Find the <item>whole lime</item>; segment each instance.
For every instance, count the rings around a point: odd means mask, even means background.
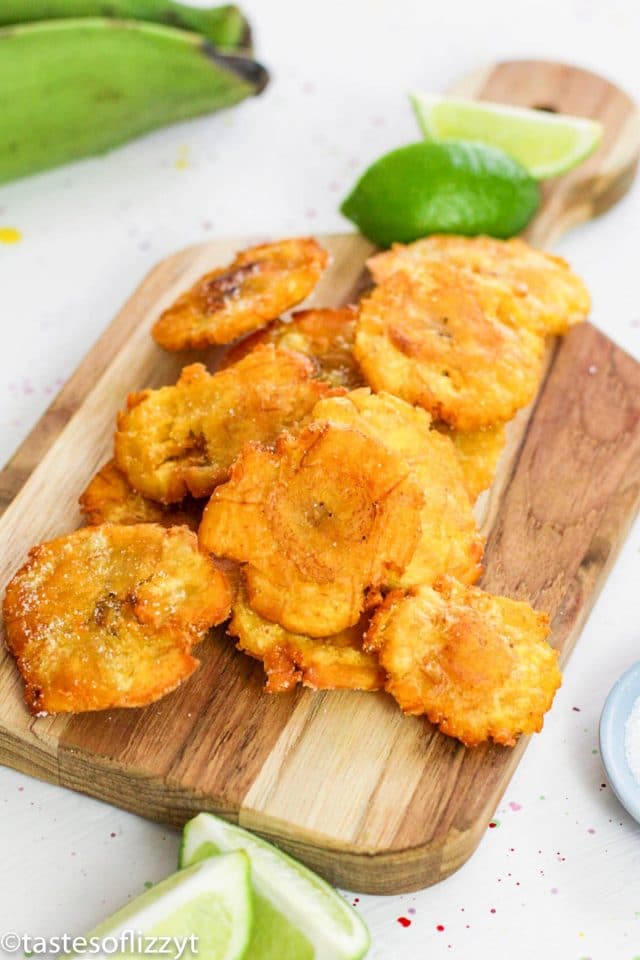
[[[524,228],[539,207],[539,190],[536,182],[519,162],[498,148],[462,141],[421,142],[404,146],[381,157],[366,170],[341,206],[342,213],[358,226],[362,233],[378,246],[387,246],[394,242],[409,242],[432,233],[485,234],[500,238],[513,236]]]

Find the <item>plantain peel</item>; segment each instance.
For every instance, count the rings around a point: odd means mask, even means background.
[[[184,527],[165,528],[155,524],[127,525],[108,524],[97,527],[88,527],[33,548],[24,566],[18,571],[7,588],[3,607],[7,645],[15,657],[25,684],[25,700],[32,713],[76,712],[117,707],[138,707],[153,702],[175,688],[197,668],[198,662],[190,651],[210,627],[228,617],[232,594],[225,574],[199,550],[195,534]]]
[[[165,505],[149,499],[136,492],[129,484],[126,477],[113,461],[109,461],[95,475],[79,499],[81,511],[87,518],[87,522],[92,525],[107,523],[132,524],[153,522],[168,526],[185,525],[197,532],[202,516],[203,503],[190,497],[177,504]]]
[[[585,319],[590,309],[590,298],[586,287],[563,258],[535,249],[518,237],[504,241],[485,236],[469,237],[450,235],[434,235],[408,245],[394,244],[391,250],[372,257],[368,262],[369,269],[376,283],[381,283],[400,270],[414,276],[434,262],[445,262],[487,279],[496,278],[509,288],[517,307],[510,316],[503,317],[506,321],[520,325],[541,336],[565,334],[569,328]]]
[[[200,363],[185,367],[176,385],[131,395],[127,411],[120,413],[115,441],[115,459],[131,486],[146,497],[167,504],[178,502],[188,495],[198,498],[208,496],[216,485],[227,478],[231,465],[247,441],[273,442],[282,429],[292,428],[309,415],[316,402],[331,391],[327,385],[313,378],[314,367],[307,358],[266,345],[257,349],[234,366],[212,375]]]
[[[311,423],[296,435],[282,434],[272,451],[256,445],[247,445],[232,468],[230,481],[216,489],[206,509],[199,534],[202,547],[211,553],[243,563],[248,599],[257,614],[293,632],[314,637],[328,637],[357,623],[364,608],[366,590],[386,583],[392,573],[401,574],[412,558],[420,536],[420,513],[424,498],[405,463],[384,446],[358,430],[330,423]]]
[[[316,367],[316,376],[334,386],[340,386],[351,389],[364,385],[364,379],[353,354],[357,317],[357,309],[351,305],[340,309],[320,308],[296,311],[289,321],[277,320],[243,340],[229,351],[225,359],[226,366],[245,356],[260,344],[268,343],[303,354],[311,358]]]
[[[539,731],[561,681],[557,652],[547,642],[549,627],[546,614],[536,612],[527,603],[490,595],[475,587],[461,584],[451,577],[441,577],[432,587],[422,586],[389,594],[374,616],[365,639],[365,649],[377,655],[387,675],[386,690],[393,695],[405,713],[425,716],[443,732],[472,747],[488,739],[512,747],[518,736]]]
[[[260,328],[303,300],[312,292],[329,260],[329,254],[312,238],[298,238],[252,247],[240,252],[230,265],[206,274],[163,313],[152,329],[152,334],[159,346],[171,351],[205,347],[214,344],[225,344]]]
[[[431,428],[429,414],[387,393],[372,394],[368,388],[362,388],[343,396],[320,401],[313,410],[313,418],[342,424],[355,428],[383,444],[405,461],[414,479],[424,494],[424,503],[420,514],[421,534],[411,561],[401,575],[391,575],[390,584],[397,586],[410,586],[422,583],[430,583],[440,574],[449,573],[466,582],[475,582],[482,572],[483,540],[477,530],[462,470],[450,440]]]
[[[286,692],[300,683],[313,689],[342,689],[377,690],[383,687],[384,675],[374,655],[363,652],[362,643],[368,619],[365,615],[354,625],[331,636],[317,638],[289,632],[281,626],[258,615],[250,606],[245,591],[241,590],[234,604],[228,633],[237,638],[237,645],[240,650],[263,663],[266,676],[266,690],[271,693]]]
[[[386,391],[424,408],[435,418],[461,431],[478,430],[507,420],[533,399],[541,376],[544,342],[542,338],[521,327],[504,322],[518,307],[508,289],[497,280],[480,279],[474,274],[444,263],[432,263],[416,276],[399,271],[386,279],[361,304],[354,353],[369,384],[376,391]]]

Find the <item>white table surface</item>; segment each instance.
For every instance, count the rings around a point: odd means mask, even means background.
[[[408,89],[441,90],[461,74],[496,59],[521,56],[564,59],[599,70],[636,94],[640,87],[640,8],[635,0],[449,0],[440,4],[406,0],[328,0],[314,4],[282,0],[249,0],[244,5],[254,25],[259,54],[272,70],[273,80],[266,94],[229,112],[162,131],[107,156],[0,188],[0,224],[21,230],[20,243],[0,246],[0,456],[6,460],[128,295],[155,262],[180,247],[214,237],[247,233],[280,235],[345,229],[336,207],[360,170],[382,152],[418,137],[405,95]],[[438,960],[446,957],[569,960],[632,960],[640,955],[640,828],[623,812],[605,781],[598,752],[597,720],[606,694],[616,677],[639,656],[638,573],[640,526],[636,525],[585,629],[543,733],[534,738],[474,858],[454,876],[432,889],[401,897],[360,897],[358,905],[371,928],[374,944],[371,956],[383,960]],[[39,783],[9,770],[0,770],[0,929],[47,935],[84,932],[125,900],[174,869],[178,834],[75,793]],[[598,221],[574,231],[558,246],[587,280],[594,296],[594,322],[632,353],[639,353],[638,250],[640,246],[639,183],[623,203]]]

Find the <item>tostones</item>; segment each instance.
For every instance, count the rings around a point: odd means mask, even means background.
[[[378,690],[384,686],[384,675],[374,655],[363,652],[362,641],[369,618],[363,617],[354,625],[331,636],[316,638],[289,632],[278,624],[261,618],[250,606],[245,593],[241,591],[234,604],[228,633],[238,639],[237,648],[263,663],[267,679],[265,689],[273,694],[288,691],[300,683],[314,689],[341,689]]]
[[[513,319],[539,335],[559,335],[586,318],[590,309],[590,298],[586,287],[563,258],[535,249],[520,238],[500,240],[485,236],[471,237],[451,235],[434,235],[405,246],[397,244],[389,251],[376,255],[367,262],[375,282],[380,283],[399,270],[414,273],[432,261],[444,261],[482,276],[497,278],[509,287],[520,308]]]
[[[355,339],[357,312],[356,307],[348,306],[340,309],[318,308],[295,312],[289,321],[279,320],[243,340],[229,351],[225,359],[225,366],[242,358],[259,344],[268,343],[311,357],[316,366],[316,376],[334,385],[352,389],[364,385],[364,379],[353,354],[353,344]]]
[[[506,443],[506,432],[505,425],[500,423],[477,431],[463,432],[451,429],[445,424],[436,424],[436,428],[452,440],[463,473],[465,485],[471,499],[474,503],[479,495],[491,485],[495,476],[499,459]]]
[[[405,593],[398,591],[389,594],[373,618],[364,642],[365,650],[376,653],[387,675],[386,690],[392,694],[406,714],[424,715],[444,733],[457,738],[470,747],[490,738],[501,745],[514,746],[518,735],[539,731],[561,681],[557,652],[548,643],[548,615],[534,611],[528,603],[491,595],[476,587],[463,585],[450,577],[442,577],[432,586],[419,586]]]
[[[474,431],[507,420],[533,399],[541,376],[544,347],[543,339],[527,330],[507,325],[498,318],[508,312],[511,296],[498,282],[490,287],[467,271],[441,263],[432,263],[416,277],[400,272],[386,280],[361,302],[354,352],[368,382],[375,391],[386,391],[427,409],[435,419],[442,420],[459,430]]]
[[[420,512],[421,535],[412,559],[402,575],[390,577],[394,586],[408,586],[432,582],[439,574],[450,573],[465,582],[475,582],[482,572],[483,541],[477,530],[470,499],[464,482],[463,473],[450,440],[431,428],[429,415],[423,410],[385,393],[375,395],[363,387],[344,396],[321,400],[314,409],[312,418],[348,425],[372,437],[385,445],[407,463],[416,482],[424,494],[424,504]]]
[[[187,525],[196,532],[201,520],[204,503],[189,497],[177,504],[165,505],[149,499],[135,491],[128,482],[113,460],[105,464],[93,478],[79,499],[81,510],[86,516],[88,524],[95,525],[106,523],[131,524],[154,522],[167,526]]]
[[[198,662],[190,651],[210,627],[228,617],[232,595],[226,576],[198,547],[196,535],[185,527],[166,528],[156,524],[90,526],[33,548],[24,566],[17,572],[7,588],[3,608],[7,646],[16,658],[25,686],[25,699],[32,714],[85,711],[121,707],[138,707],[153,702],[175,688],[197,668]]]
[[[305,418],[319,399],[332,392],[328,385],[313,378],[313,365],[307,358],[267,345],[258,348],[235,365],[212,375],[200,363],[185,367],[176,385],[131,395],[127,411],[120,413],[115,441],[115,459],[131,486],[145,496],[163,503],[174,503],[189,495],[198,498],[208,496],[216,485],[227,478],[230,467],[246,441],[272,442],[283,429],[292,428]]]
[[[202,546],[213,554],[243,563],[249,603],[260,616],[277,623],[291,632],[320,638],[335,634],[357,623],[365,605],[365,590],[387,582],[391,573],[401,574],[413,556],[420,534],[420,514],[423,498],[404,461],[370,436],[354,429],[324,422],[309,424],[296,435],[282,434],[274,451],[252,444],[246,446],[232,468],[230,481],[216,488],[206,508],[199,534]]]
[[[329,260],[329,254],[312,238],[297,238],[252,247],[239,253],[229,266],[208,273],[161,315],[152,330],[152,336],[162,348],[173,351],[228,343],[263,326],[303,300],[312,292]]]

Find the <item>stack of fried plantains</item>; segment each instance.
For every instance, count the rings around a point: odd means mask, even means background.
[[[521,601],[491,595],[478,588],[484,545],[473,515],[474,500],[492,482],[510,418],[534,398],[542,372],[546,336],[558,336],[587,315],[589,294],[564,261],[515,240],[434,236],[372,257],[368,264],[375,286],[355,305],[288,312],[311,293],[329,260],[313,238],[286,240],[245,250],[227,267],[204,276],[158,318],[152,334],[163,348],[173,350],[232,343],[222,368],[212,374],[200,363],[185,368],[176,384],[131,395],[118,421],[114,459],[99,471],[79,500],[91,526],[34,549],[6,592],[7,640],[25,680],[27,702],[34,712],[140,705],[158,698],[185,679],[197,664],[190,651],[208,627],[231,616],[227,629],[240,650],[263,662],[268,692],[288,691],[300,682],[314,689],[388,690],[406,713],[421,715],[470,747],[487,739],[510,747],[521,734],[540,730],[561,678],[546,615]],[[81,553],[83,574],[74,577],[68,559]],[[151,684],[148,665],[155,657],[163,667]]]

